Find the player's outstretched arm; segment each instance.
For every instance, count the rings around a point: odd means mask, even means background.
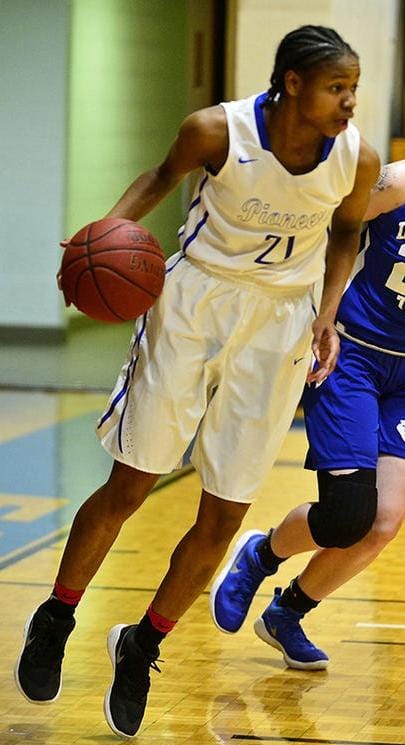
[[[377,154],[372,147],[362,140],[356,177],[353,190],[342,202],[333,215],[331,230],[326,253],[326,268],[323,292],[318,316],[313,325],[314,334],[312,348],[319,365],[318,369],[308,375],[308,382],[320,382],[332,372],[336,364],[339,348],[339,341],[334,324],[338,306],[358,250],[361,228],[372,188],[377,180],[380,168],[380,162]]]
[[[164,161],[137,177],[108,214],[109,217],[122,217],[137,221],[152,210],[163,198],[177,187],[187,174],[202,166],[209,166],[214,170],[219,170],[226,160],[228,149],[228,133],[225,114],[223,107],[219,105],[197,111],[185,118],[173,143]]]
[[[405,204],[405,160],[401,160],[384,165],[381,170],[379,177],[371,192],[369,203],[364,218],[367,221],[373,219],[383,213],[389,212]]]

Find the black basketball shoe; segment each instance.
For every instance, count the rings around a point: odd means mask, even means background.
[[[104,703],[104,710],[107,722],[115,734],[126,737],[133,737],[140,727],[144,714],[150,683],[149,671],[151,667],[156,671],[161,672],[156,663],[160,649],[156,647],[153,654],[147,654],[138,644],[135,639],[136,625],[127,625],[119,624],[112,628],[108,635],[107,644],[108,651],[113,667],[113,676],[111,685],[106,693]]]
[[[26,699],[33,703],[40,704],[46,704],[55,701],[59,696],[62,685],[61,669],[65,646],[67,640],[75,625],[75,618],[63,619],[55,618],[42,604],[28,620],[25,627],[23,647],[15,667],[15,679],[17,687]]]

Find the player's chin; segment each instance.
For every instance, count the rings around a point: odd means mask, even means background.
[[[342,119],[335,119],[327,121],[323,125],[319,127],[324,137],[335,138],[339,134],[344,131],[348,128],[349,119],[340,118]]]
[[[348,128],[349,120],[348,118],[343,118],[337,120],[333,122],[333,126],[334,134],[328,136],[336,136],[340,133],[344,131]]]

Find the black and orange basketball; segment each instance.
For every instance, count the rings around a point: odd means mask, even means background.
[[[61,286],[66,299],[75,305],[81,312],[96,320],[115,323],[134,319],[147,311],[157,299],[163,287],[165,275],[165,258],[157,240],[147,229],[130,220],[121,218],[105,218],[87,225],[77,232],[65,247],[61,268]]]

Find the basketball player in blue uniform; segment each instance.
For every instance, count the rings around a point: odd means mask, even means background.
[[[371,196],[365,219],[369,220],[351,278],[338,309],[337,327],[341,336],[341,350],[335,372],[320,384],[306,388],[303,401],[309,448],[306,467],[318,470],[319,503],[297,506],[268,536],[258,531],[249,531],[240,538],[227,565],[212,586],[211,603],[214,620],[222,630],[232,633],[240,628],[258,586],[265,577],[275,573],[279,564],[293,554],[318,549],[304,570],[283,592],[277,587],[273,600],[253,626],[259,637],[282,652],[287,665],[295,668],[322,669],[328,665],[328,656],[309,641],[300,627],[301,618],[325,597],[368,565],[397,533],[405,513],[405,160],[385,166]],[[378,511],[373,524],[378,490]]]
[[[360,71],[357,54],[331,28],[306,26],[287,34],[278,48],[269,92],[198,111],[186,118],[164,162],[138,177],[109,214],[139,221],[191,171],[201,171],[180,240],[181,251],[169,260],[164,291],[152,309],[137,324],[129,355],[107,408],[97,427],[101,442],[115,460],[109,480],[87,500],[76,514],[51,597],[36,610],[26,625],[23,650],[16,666],[16,683],[25,697],[36,703],[57,699],[61,685],[61,664],[66,641],[74,626],[74,609],[117,536],[124,521],[141,505],[161,474],[174,470],[192,441],[191,460],[201,478],[203,490],[196,521],[174,551],[168,571],[140,624],[114,626],[107,639],[114,675],[104,700],[107,723],[118,736],[134,736],[142,720],[150,681],[149,669],[156,666],[161,641],[204,589],[216,569],[274,459],[289,428],[305,382],[312,347],[320,366],[309,378],[320,383],[334,368],[339,344],[333,320],[358,249],[361,224],[371,188],[379,173],[378,157],[350,122],[356,102],[356,89]],[[324,288],[317,315],[314,308],[313,288],[325,272]]]

